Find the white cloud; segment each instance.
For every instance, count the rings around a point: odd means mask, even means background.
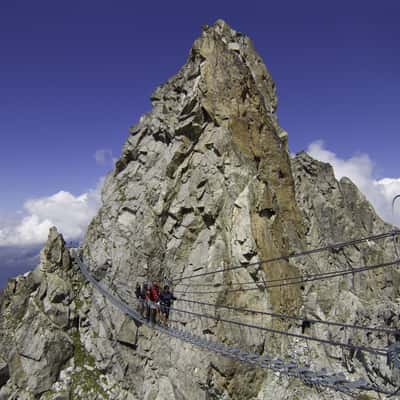
[[[386,221],[400,226],[400,199],[395,202],[394,215],[392,212],[392,200],[396,195],[400,194],[400,178],[390,178],[374,179],[375,164],[367,154],[362,154],[356,155],[347,159],[341,159],[334,153],[326,149],[322,141],[317,141],[310,144],[307,151],[311,156],[321,161],[329,163],[333,166],[336,178],[339,179],[345,176],[351,179],[372,204],[379,215]]]
[[[24,215],[18,219],[10,218],[7,220],[0,221],[0,246],[24,246],[34,244],[43,243],[47,239],[49,228],[54,225],[63,235],[66,240],[80,239],[84,234],[89,223],[94,216],[98,209],[100,204],[100,193],[103,180],[102,178],[96,188],[85,193],[77,196],[65,191],[60,191],[52,196],[26,200],[24,207]]]

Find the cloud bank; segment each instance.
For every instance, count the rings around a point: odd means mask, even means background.
[[[348,177],[356,184],[362,193],[366,196],[382,219],[395,225],[400,226],[400,199],[396,201],[395,206],[394,213],[392,213],[392,200],[396,195],[400,194],[400,178],[392,178],[374,179],[376,166],[367,154],[359,154],[347,159],[341,159],[334,153],[325,148],[323,141],[317,141],[312,143],[308,146],[307,153],[318,160],[329,163],[333,166],[336,178]]]
[[[84,234],[89,223],[97,211],[100,205],[100,193],[103,180],[102,178],[96,188],[80,195],[76,196],[66,191],[60,191],[50,196],[46,197],[31,199],[25,202],[22,217],[5,220],[0,220],[0,246],[25,246],[43,243],[46,241],[50,227],[55,226],[63,235],[66,240],[73,240],[80,239]]]

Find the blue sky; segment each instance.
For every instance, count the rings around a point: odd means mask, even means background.
[[[111,167],[111,157],[118,157],[129,127],[136,122],[142,113],[150,110],[149,96],[153,90],[176,72],[185,61],[192,43],[200,33],[201,24],[212,24],[218,17],[226,20],[233,28],[249,35],[253,40],[277,84],[279,97],[278,114],[281,125],[288,131],[290,150],[296,152],[308,148],[311,143],[322,140],[318,155],[329,149],[337,160],[345,162],[361,155],[367,157],[371,166],[369,179],[396,178],[400,176],[397,159],[400,119],[400,23],[400,2],[392,0],[377,1],[249,1],[245,2],[211,1],[194,2],[186,1],[151,2],[117,1],[53,1],[3,0],[0,5],[0,188],[0,233],[8,223],[27,213],[40,214],[43,210],[35,199],[43,199],[62,193],[55,201],[67,201],[69,192],[78,198],[94,188]],[[97,150],[106,150],[106,157],[94,159]],[[41,213],[39,223],[47,219]]]

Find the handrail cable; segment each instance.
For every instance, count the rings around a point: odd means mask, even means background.
[[[185,310],[174,307],[169,307],[170,311],[174,311],[180,313],[196,316],[200,318],[204,318],[211,319],[217,321],[236,325],[244,327],[282,335],[285,336],[289,336],[307,340],[314,341],[325,344],[341,347],[347,348],[352,350],[365,351],[370,353],[379,355],[386,356],[388,352],[381,348],[377,348],[366,346],[355,345],[331,340],[318,338],[314,336],[293,333],[279,330],[272,328],[230,320],[229,320],[208,314],[199,313],[192,311]],[[344,324],[337,324],[341,326],[347,326]],[[194,302],[201,304],[208,304],[206,303]],[[126,301],[118,295],[124,302]],[[395,331],[391,332],[389,333],[396,333]],[[382,330],[376,329],[380,332]]]
[[[281,366],[280,372],[289,376],[294,376],[302,380],[307,384],[316,386],[321,385],[354,397],[349,391],[349,389],[357,389],[372,390],[378,393],[387,394],[390,396],[394,393],[380,387],[374,383],[372,385],[361,379],[362,380],[344,383],[342,374],[327,375],[321,371],[319,373],[315,373],[308,369],[303,367],[297,368],[299,372],[297,374],[289,372],[294,366],[295,370],[297,365],[292,362],[285,366],[280,358],[273,360],[270,356],[266,355],[250,354],[222,343],[215,342],[200,338],[183,331],[170,328],[165,328],[159,325],[150,324],[150,327],[166,334],[188,342],[199,347],[203,347],[207,350],[222,354],[226,357],[246,362],[251,364],[269,368],[275,371],[279,370],[279,366]],[[225,322],[222,319],[204,314],[200,314],[185,310],[175,309],[171,307],[170,309],[185,314],[197,315],[201,317],[209,317],[218,321]],[[378,355],[387,356],[387,351],[380,349],[370,348],[371,352],[360,347],[362,346],[353,346],[353,350],[363,350]],[[338,377],[338,383],[326,383],[326,377],[328,377],[328,381],[335,381]],[[117,293],[115,294],[126,304],[124,299]],[[317,381],[313,381],[312,375],[317,376]],[[230,321],[234,324],[241,324],[236,321]],[[256,357],[263,361],[256,361]],[[249,359],[244,357],[249,354]],[[145,320],[141,321],[146,324]],[[196,337],[196,341],[192,340]],[[234,351],[228,351],[230,349]]]
[[[232,306],[224,304],[216,304],[193,300],[185,299],[180,297],[176,299],[176,300],[181,302],[202,305],[215,308],[220,308],[235,311],[254,314],[272,316],[270,317],[286,320],[304,321],[313,324],[320,324],[324,325],[341,327],[356,330],[360,330],[368,332],[377,332],[386,334],[391,335],[400,335],[400,329],[392,329],[366,326],[342,323],[342,322],[323,320],[315,319],[307,317],[289,315],[265,311],[251,309]]]
[[[306,321],[313,324],[322,324],[341,327],[370,332],[376,332],[395,335],[400,333],[399,329],[390,329],[348,324],[344,323],[324,320],[319,320],[311,318],[297,316],[293,316],[282,314],[270,312],[251,309],[229,306],[224,304],[220,305],[204,302],[179,298],[178,297],[177,301],[185,302],[195,304],[208,306],[216,308],[221,308],[236,311],[270,316],[274,318],[286,319],[293,320],[302,321]]]
[[[312,336],[294,333],[286,331],[282,331],[277,329],[265,327],[257,325],[240,322],[226,319],[208,314],[198,313],[193,311],[185,310],[174,307],[170,307],[170,311],[174,311],[180,313],[196,316],[200,318],[204,318],[211,319],[217,321],[262,331],[277,334],[284,336],[296,337],[296,338],[319,342],[320,343],[349,349],[359,351],[363,351],[382,356],[387,356],[388,351],[384,349],[366,346],[356,345],[331,340],[327,339],[323,339]],[[126,301],[119,296],[124,303]]]
[[[318,248],[307,250],[302,252],[292,253],[285,256],[280,256],[245,264],[235,265],[227,268],[223,268],[212,271],[205,272],[197,274],[184,276],[176,279],[176,274],[171,280],[171,282],[181,281],[183,280],[190,279],[202,276],[212,275],[220,272],[224,272],[232,270],[247,268],[251,266],[259,265],[273,262],[287,260],[289,259],[313,254],[332,249],[338,249],[363,242],[370,240],[377,240],[400,234],[400,230],[393,230],[388,232],[347,241],[328,245]]]
[[[387,356],[388,351],[381,348],[377,348],[366,346],[362,346],[344,343],[331,340],[318,338],[313,336],[309,336],[276,329],[272,328],[264,327],[257,325],[240,322],[226,319],[206,314],[197,313],[192,311],[184,310],[171,307],[170,310],[204,318],[211,319],[217,321],[253,329],[271,333],[278,334],[282,336],[288,336],[317,342],[329,345],[347,348],[352,350],[369,352],[370,353],[382,356]]]
[[[284,282],[280,284],[264,285],[264,284],[254,288],[227,289],[223,290],[224,293],[241,292],[260,290],[271,288],[277,288],[315,281],[322,280],[353,274],[382,268],[398,264],[400,263],[400,258],[393,261],[374,265],[341,270],[322,273],[296,276],[269,281],[265,281],[265,283],[272,282]],[[220,291],[187,291],[175,290],[174,293],[187,294],[217,294],[222,292]]]
[[[261,287],[267,287],[265,283],[271,283],[282,282],[301,279],[312,278],[319,276],[334,274],[343,272],[345,271],[350,273],[355,270],[352,268],[348,268],[342,270],[323,272],[312,274],[304,273],[306,274],[289,277],[272,279],[268,280],[263,279],[263,281],[257,281],[235,282],[231,282],[225,285],[231,286],[250,285],[255,285],[257,286],[254,290]],[[217,283],[190,284],[178,284],[179,286],[191,288],[192,287],[208,287],[219,288],[225,284],[219,282]],[[192,291],[185,291],[181,290],[180,293],[196,293]],[[399,261],[400,260],[400,256],[398,256]],[[360,266],[356,268],[361,268]],[[396,261],[393,262],[396,263]]]
[[[323,386],[328,387],[341,392],[352,395],[355,390],[371,390],[385,394],[392,394],[392,392],[381,388],[375,384],[371,384],[362,379],[355,381],[348,381],[343,374],[328,374],[324,371],[315,372],[303,367],[299,367],[293,362],[286,364],[280,359],[273,359],[267,355],[261,355],[254,353],[249,353],[231,346],[203,339],[190,333],[171,328],[166,328],[159,325],[150,325],[138,312],[134,310],[124,301],[118,299],[105,287],[92,276],[86,266],[82,261],[79,256],[75,257],[82,273],[94,287],[116,307],[139,323],[148,325],[152,328],[168,335],[174,337],[210,351],[221,354],[227,357],[264,368],[268,368],[282,373],[289,376],[294,376],[300,379],[305,383],[310,385]],[[372,350],[382,351],[379,349],[371,349]],[[190,313],[190,312],[182,310],[182,312]]]

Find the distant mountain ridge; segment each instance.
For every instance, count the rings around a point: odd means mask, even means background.
[[[36,267],[39,261],[39,255],[42,245],[35,245],[33,246],[26,246],[22,247],[12,246],[0,246],[0,288],[5,288],[8,279],[17,274],[26,273]]]
[[[23,274],[28,272],[35,268],[38,265],[40,257],[40,251],[44,244],[38,245],[10,246],[0,246],[0,289],[4,288],[7,284],[7,280],[18,274]],[[69,247],[77,247],[81,244],[80,240],[70,240],[65,244]]]

